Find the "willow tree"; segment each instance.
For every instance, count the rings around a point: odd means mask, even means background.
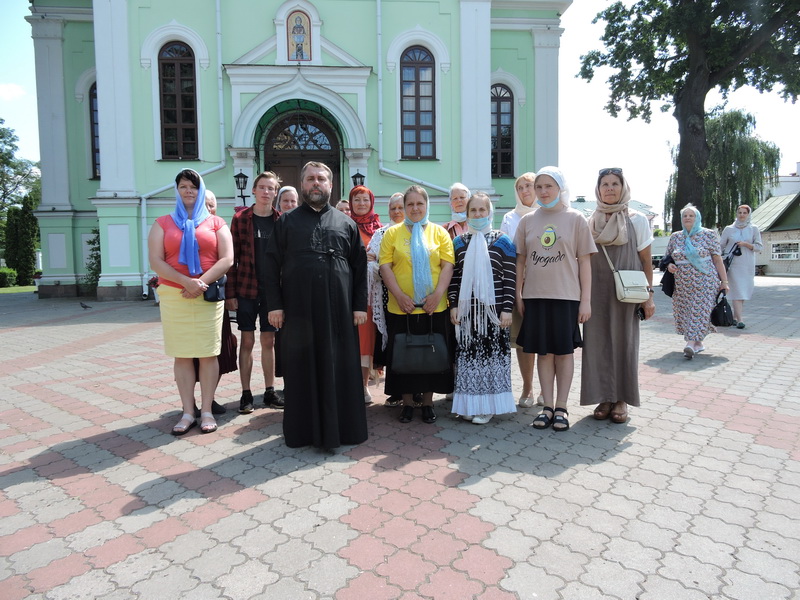
[[[658,102],[662,111],[672,109],[678,125],[680,143],[677,158],[678,175],[674,186],[677,196],[702,208],[704,200],[704,177],[710,153],[705,130],[706,98],[711,89],[717,89],[724,95],[747,84],[763,92],[777,90],[783,98],[795,101],[800,93],[800,0],[638,0],[629,7],[618,0],[599,13],[594,22],[605,20],[604,51],[592,51],[582,57],[580,76],[590,81],[598,69],[609,68],[613,71],[608,80],[610,95],[606,110],[615,117],[625,108],[630,119],[641,118],[649,123],[653,103]],[[673,211],[673,229],[680,226],[680,215]]]
[[[780,160],[780,151],[774,143],[760,139],[755,133],[756,121],[753,115],[740,110],[726,111],[715,109],[706,119],[705,125],[709,154],[708,164],[704,171],[703,222],[708,227],[721,227],[734,221],[736,209],[740,204],[748,204],[755,209],[764,198],[765,186],[777,185]],[[665,198],[665,209],[667,213],[680,208],[686,204],[676,193],[674,185],[670,185]],[[677,163],[678,150],[673,150],[673,161]],[[671,179],[671,184],[677,180],[677,172]]]

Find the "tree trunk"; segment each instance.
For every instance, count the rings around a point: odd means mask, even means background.
[[[703,214],[704,173],[709,159],[709,148],[706,141],[705,122],[705,99],[709,89],[706,85],[689,77],[680,97],[675,104],[674,116],[678,122],[679,134],[679,148],[677,160],[677,177],[675,202],[672,218],[672,230],[677,231],[682,228],[680,216],[681,208],[691,202]],[[714,223],[706,223],[706,225],[713,227]],[[712,220],[714,215],[708,215]]]

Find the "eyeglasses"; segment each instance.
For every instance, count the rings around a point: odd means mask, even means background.
[[[622,176],[623,172],[621,168],[604,168],[599,171],[599,177],[603,177],[609,174]]]

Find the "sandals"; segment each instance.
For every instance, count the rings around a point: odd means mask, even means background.
[[[201,422],[200,429],[203,434],[211,433],[217,431],[217,425],[213,415],[211,412],[201,412]]]
[[[184,413],[181,418],[176,425],[172,428],[171,433],[174,436],[182,436],[198,424],[194,416],[190,414]]]
[[[549,428],[553,422],[554,418],[554,410],[546,405],[542,410],[542,411],[531,424],[533,428],[543,430]],[[545,413],[549,411],[550,415],[549,416]]]
[[[566,431],[571,427],[567,418],[569,412],[564,408],[556,407],[552,425],[554,432],[562,432]]]
[[[384,405],[388,407],[396,407],[402,405],[402,397],[393,395],[389,397],[385,400]]]
[[[628,418],[627,404],[624,404],[622,411],[616,409],[611,412],[611,422],[618,424],[623,424],[627,422]]]
[[[603,420],[608,419],[612,409],[613,404],[610,402],[601,402],[595,409],[593,415],[595,420]]]

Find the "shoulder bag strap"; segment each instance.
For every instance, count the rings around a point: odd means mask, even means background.
[[[616,272],[617,270],[613,264],[608,254],[604,245],[600,245],[605,255],[612,272]]]

